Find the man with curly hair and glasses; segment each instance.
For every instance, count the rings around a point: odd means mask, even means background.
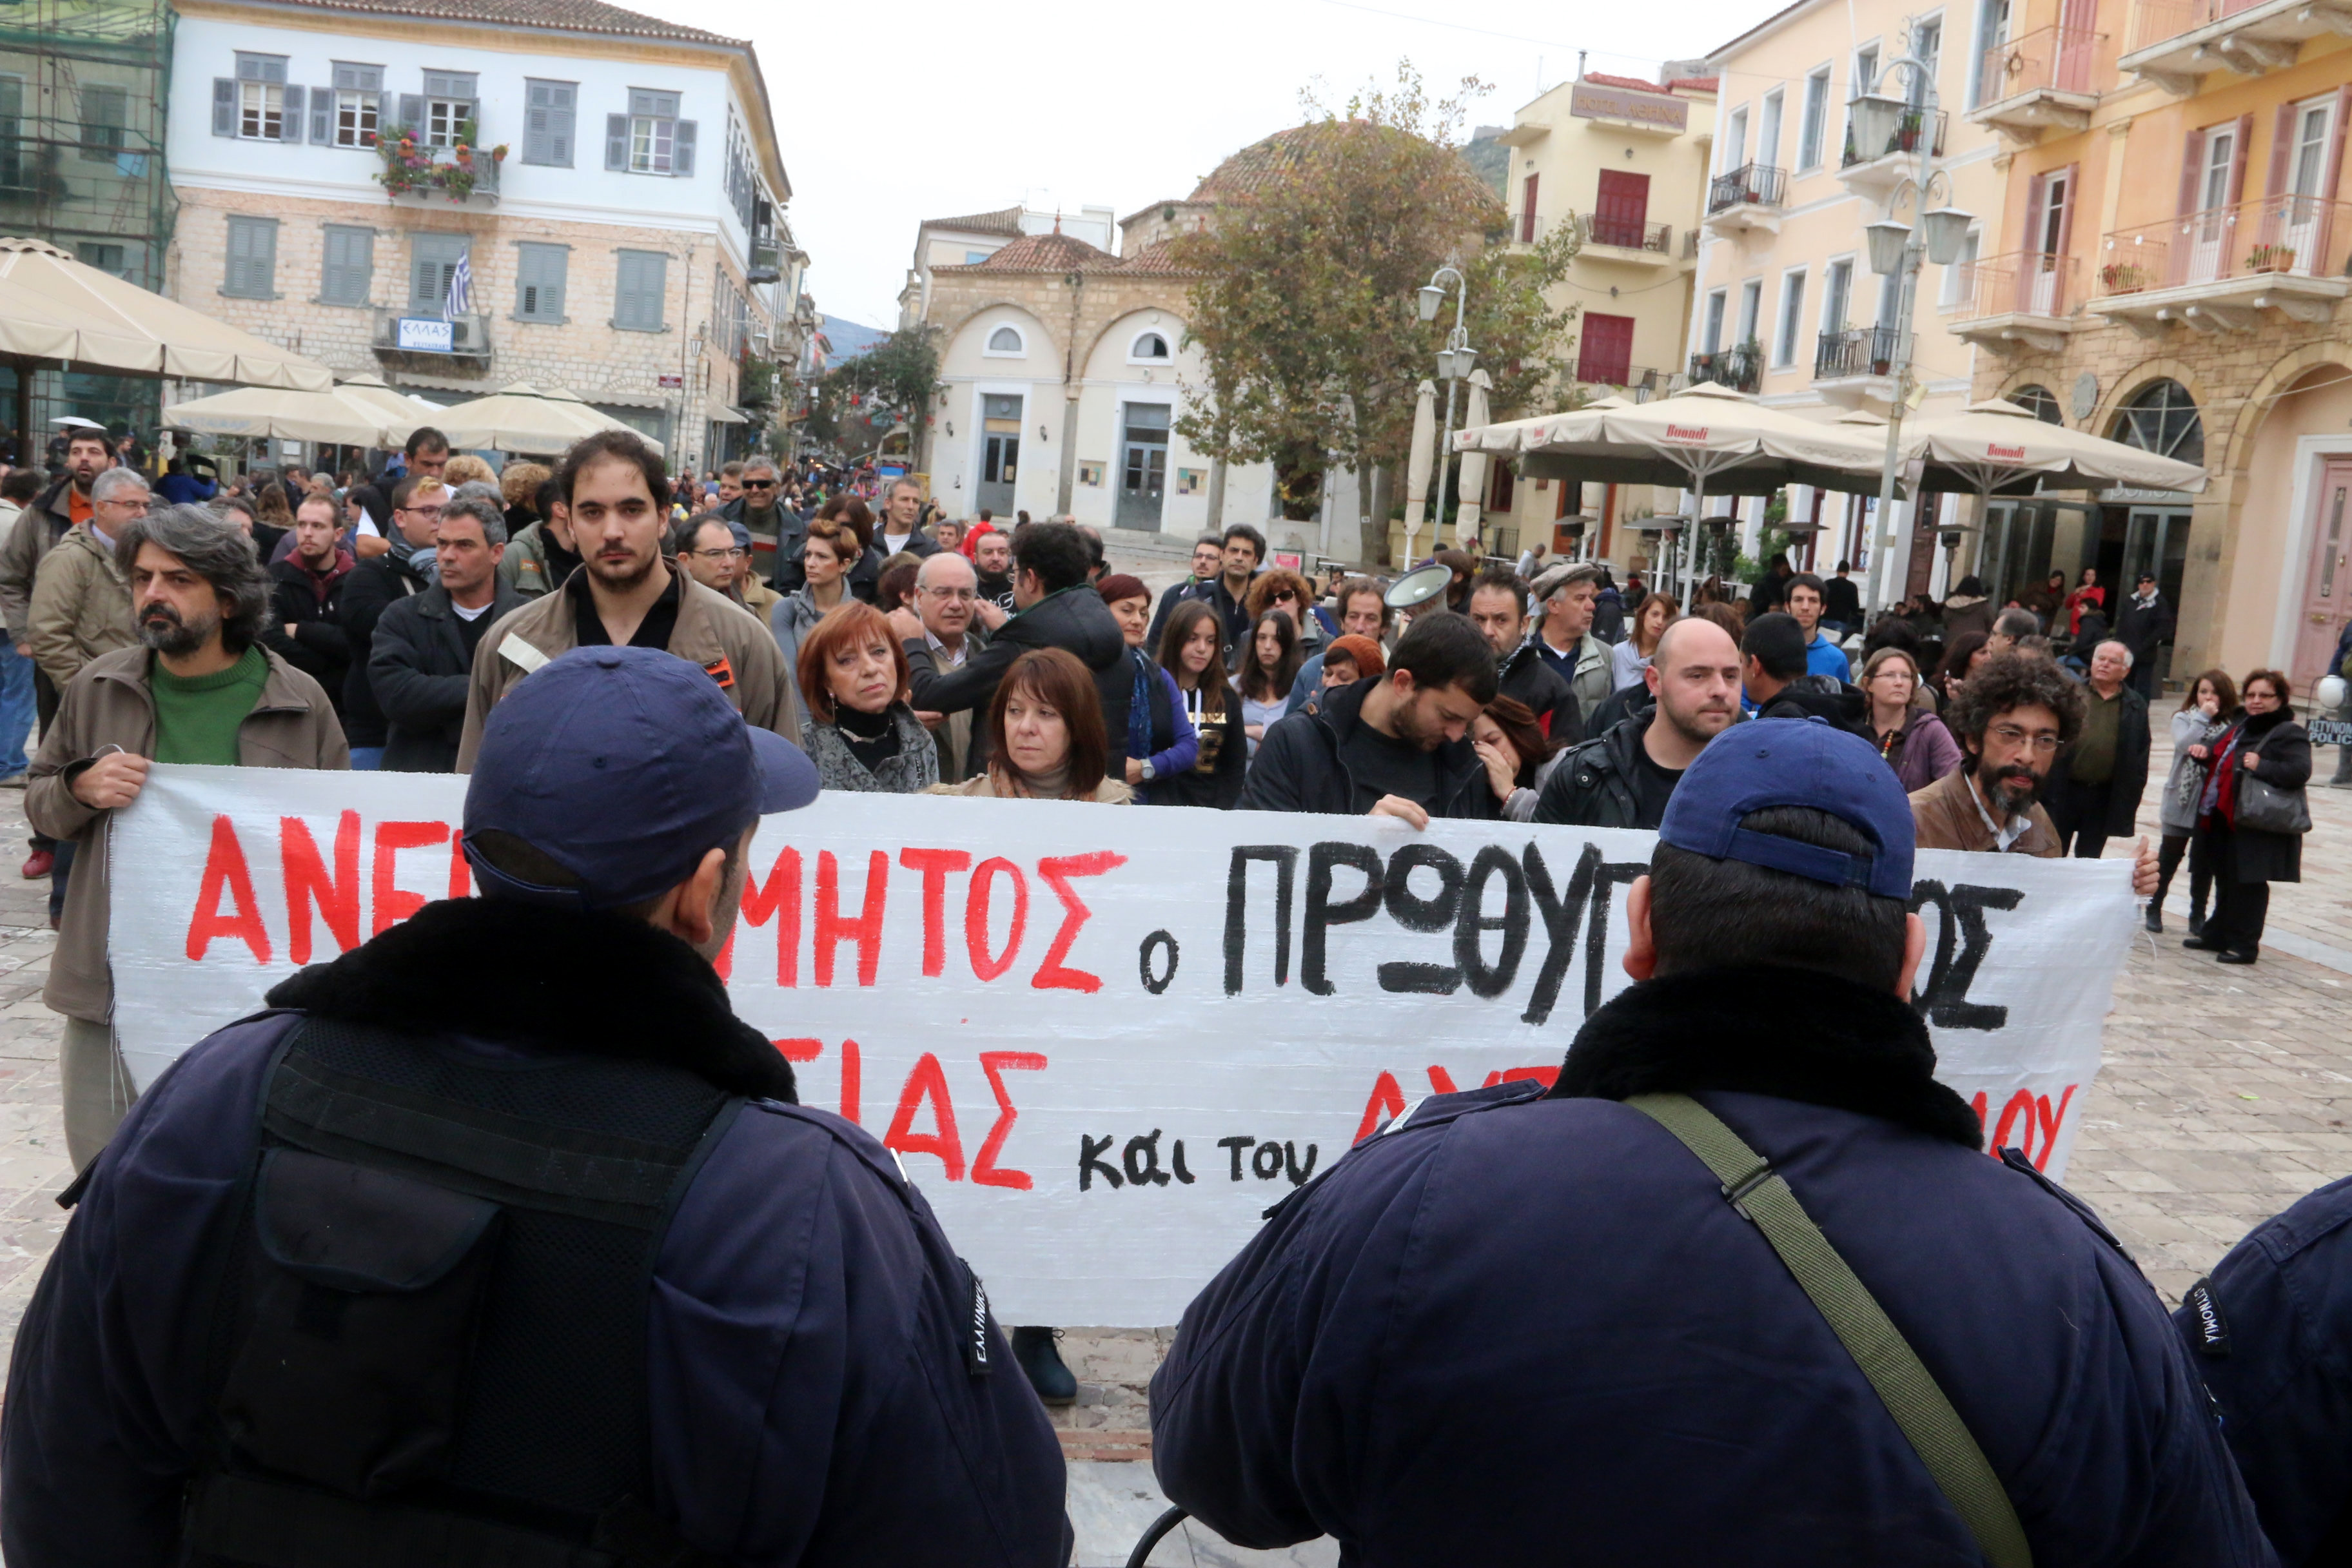
[[[2063,854],[2063,842],[2039,796],[2063,748],[2074,742],[2084,723],[2084,700],[2081,687],[2044,656],[2021,651],[1997,655],[1961,685],[1943,717],[1963,747],[1965,765],[1910,796],[1919,847],[2058,858]],[[2152,896],[2156,883],[2155,858],[2144,836],[2136,847],[2135,895]]]

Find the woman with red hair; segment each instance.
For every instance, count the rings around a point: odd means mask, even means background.
[[[800,738],[825,789],[866,793],[919,794],[938,783],[938,752],[930,735],[905,701],[909,669],[902,643],[880,609],[853,599],[828,611],[803,638],[798,648],[796,677],[808,715]]]

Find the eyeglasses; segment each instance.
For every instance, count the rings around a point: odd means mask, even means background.
[[[2030,742],[2035,752],[2045,755],[2054,753],[2060,744],[2060,738],[2054,731],[2030,731],[2013,724],[1999,724],[1991,727],[1990,733],[2006,746],[2016,747]]]
[[[954,602],[970,602],[977,600],[978,595],[975,589],[954,587],[929,587],[920,591],[933,598]]]
[[[437,520],[443,515],[445,509],[443,505],[425,505],[400,509],[413,515]]]
[[[748,489],[774,489],[777,482],[772,479],[768,480],[751,479],[747,479],[741,481],[742,488]]]
[[[1272,595],[1272,601],[1276,604],[1296,602],[1297,595],[1293,592],[1286,590],[1278,590]]]
[[[710,562],[737,561],[745,557],[750,552],[741,547],[730,547],[695,550],[688,552],[695,556]]]

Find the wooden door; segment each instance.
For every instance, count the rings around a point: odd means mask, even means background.
[[[2352,590],[2352,460],[2333,460],[2323,465],[2296,645],[2290,674],[2299,690],[2306,690],[2318,677],[2332,672],[2327,663],[2347,617],[2347,600]]]
[[[1599,174],[1591,236],[1593,243],[1641,249],[1644,243],[1650,176],[1614,170],[1601,170]]]
[[[1629,382],[1630,356],[1635,322],[1633,318],[1587,312],[1581,316],[1579,325],[1580,342],[1578,374],[1580,381],[1613,386],[1625,384]]]

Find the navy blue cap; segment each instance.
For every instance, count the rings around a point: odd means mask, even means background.
[[[1660,841],[1714,859],[1736,859],[1836,886],[1858,886],[1876,896],[1908,900],[1912,886],[1916,835],[1911,805],[1894,771],[1870,743],[1820,719],[1761,719],[1734,725],[1708,744],[1675,786],[1659,829]],[[1874,855],[1857,856],[1742,828],[1739,822],[1751,813],[1776,805],[1818,808],[1853,826],[1878,847]]]
[[[685,879],[709,848],[729,846],[761,816],[805,806],[820,791],[815,767],[794,743],[745,722],[709,675],[689,661],[660,649],[604,647],[569,651],[523,679],[489,714],[467,790],[464,822],[465,849],[484,895],[595,910],[651,899]],[[577,888],[551,888],[526,882],[486,862],[475,847],[476,834],[507,833],[530,845],[579,879]]]

